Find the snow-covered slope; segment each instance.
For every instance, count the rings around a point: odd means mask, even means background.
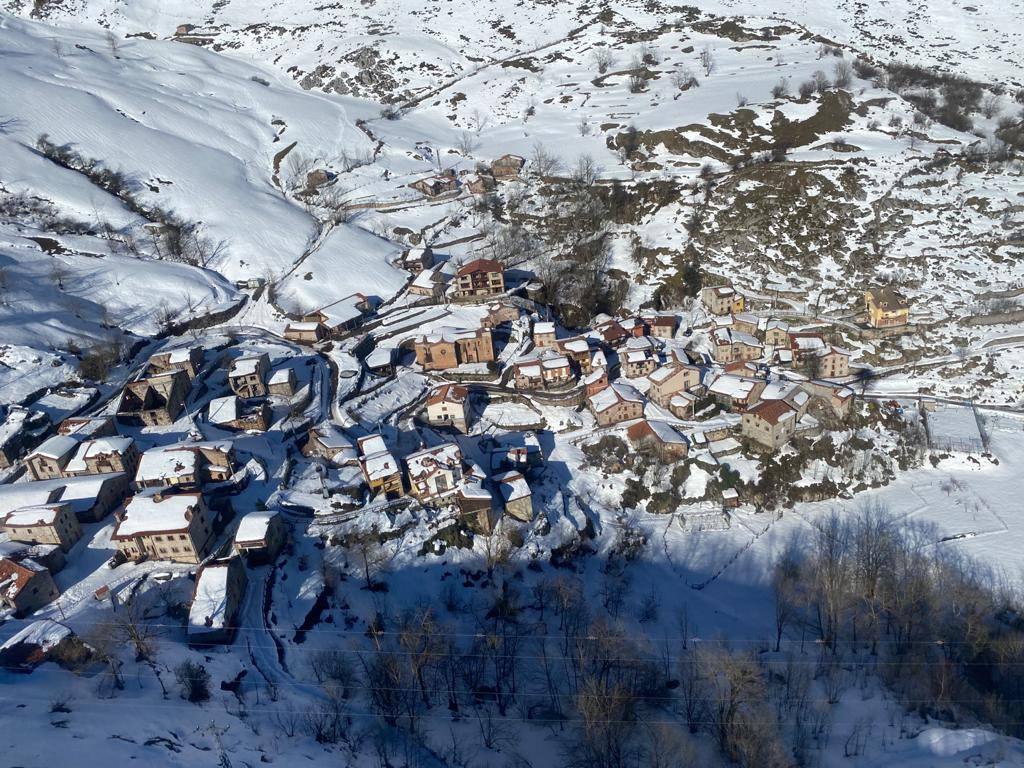
[[[192,46],[141,39],[111,42],[100,32],[74,31],[0,15],[0,159],[0,286],[1,388],[4,400],[17,400],[43,385],[67,377],[61,352],[122,338],[121,333],[153,335],[168,321],[182,321],[224,308],[237,300],[232,280],[256,277],[273,279],[285,275],[322,234],[322,224],[289,194],[288,153],[301,154],[310,164],[369,153],[372,144],[337,101],[303,91],[285,76]],[[404,283],[404,276],[385,263],[396,249],[353,225],[341,224],[331,234],[331,271],[319,273],[321,290],[389,295]],[[170,221],[191,228],[201,252],[175,256],[159,236]],[[50,363],[51,380],[25,376],[20,360]],[[292,290],[304,305],[320,300]]]
[[[272,63],[310,87],[346,93],[404,96],[474,70],[481,62],[523,55],[567,36],[580,25],[609,23],[621,16],[649,27],[652,20],[668,21],[681,14],[680,6],[634,0],[620,0],[603,10],[586,2],[547,2],[532,0],[513,4],[500,0],[469,3],[380,0],[370,3],[345,0],[327,5],[311,1],[228,3],[205,0],[196,4],[155,0],[125,3],[118,0],[72,0],[29,3],[18,0],[10,5],[20,12],[61,22],[85,22],[108,26],[120,34],[148,34],[163,38],[174,36],[181,25],[192,25],[187,38],[237,56]],[[1017,0],[964,3],[951,0],[924,3],[907,0],[881,0],[826,2],[819,0],[710,0],[697,5],[702,12],[789,22],[885,60],[909,61],[988,81],[1023,85],[1024,4]]]

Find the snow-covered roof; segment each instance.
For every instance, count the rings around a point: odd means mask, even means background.
[[[136,474],[136,481],[141,482],[166,479],[196,474],[198,460],[196,452],[180,446],[170,446],[151,449],[142,454]]]
[[[646,350],[631,350],[626,352],[626,363],[642,363],[652,358]]]
[[[555,324],[552,322],[538,322],[534,324],[533,331],[534,335],[540,335],[555,334]]]
[[[680,391],[672,396],[669,402],[671,406],[683,407],[694,404],[698,398],[693,394],[686,391]]]
[[[52,459],[58,459],[66,455],[78,446],[78,441],[74,438],[68,435],[62,435],[58,434],[50,437],[29,454],[29,459],[33,456],[40,456]]]
[[[397,462],[388,450],[384,450],[364,456],[361,461],[365,472],[367,476],[371,481],[380,479],[394,474],[398,471]]]
[[[589,344],[586,339],[577,337],[559,342],[561,348],[565,351],[580,354],[589,352]]]
[[[474,478],[463,484],[459,489],[459,495],[464,498],[469,499],[491,499],[493,494],[485,487],[479,479]]]
[[[188,634],[199,634],[224,627],[229,617],[227,607],[229,566],[227,561],[210,563],[202,568],[197,578],[194,600],[190,609]]]
[[[443,265],[441,264],[423,270],[416,275],[411,284],[414,287],[427,290],[433,290],[438,280],[437,278],[442,274],[441,269]]]
[[[314,322],[295,321],[287,323],[286,330],[289,329],[299,332],[313,332],[322,324],[318,322]]]
[[[826,345],[822,337],[816,335],[804,336],[793,335],[792,339],[793,345],[798,349],[805,352],[816,351],[824,349]]]
[[[599,381],[606,376],[606,371],[602,366],[594,369],[590,373],[583,377],[582,381],[584,385],[590,385]]]
[[[51,649],[73,633],[70,628],[51,619],[46,619],[31,622],[4,643],[0,650],[6,650],[23,644],[36,646],[45,651]]]
[[[219,424],[227,424],[237,420],[239,412],[239,407],[238,398],[233,395],[212,399],[208,407],[208,415],[210,423]]]
[[[288,367],[284,367],[273,372],[268,381],[269,384],[277,384],[289,382],[291,377],[293,374],[293,369]]]
[[[589,400],[594,411],[599,413],[605,411],[621,402],[643,402],[643,397],[633,388],[619,382],[615,382],[591,396]]]
[[[744,399],[748,397],[759,382],[759,380],[747,377],[738,376],[730,374],[722,374],[715,379],[709,388],[710,393],[737,399]]]
[[[506,503],[531,496],[531,491],[525,478],[521,473],[514,471],[511,471],[495,476],[494,480],[499,483],[499,489],[503,498]]]
[[[517,373],[522,376],[529,378],[540,378],[542,374],[540,365],[536,363],[530,363],[528,364],[517,364]]]
[[[358,445],[360,453],[365,456],[388,451],[387,446],[382,436],[378,434],[371,434],[358,439]]]
[[[368,368],[376,368],[385,366],[391,364],[393,356],[393,349],[388,347],[377,347],[365,357],[365,363]]]
[[[94,475],[7,484],[0,485],[0,516],[19,508],[57,502],[70,504],[74,510],[91,506],[104,484],[112,479],[123,477],[123,473],[106,473]]]
[[[445,326],[436,329],[426,334],[422,338],[428,343],[453,343],[459,340],[472,339],[477,338],[480,334],[480,329],[471,329],[457,328]]]
[[[366,296],[357,293],[343,298],[317,309],[313,314],[320,314],[327,325],[332,327],[346,324],[361,317],[363,313],[359,306],[366,301]]]
[[[227,375],[232,376],[251,376],[259,371],[260,361],[263,360],[263,355],[243,355],[240,357],[236,357],[231,364],[231,372]]]
[[[753,347],[761,347],[762,345],[758,339],[750,334],[735,330],[731,330],[732,343],[738,343]]]
[[[254,510],[243,516],[236,531],[235,538],[235,543],[256,543],[265,541],[269,528],[272,519],[280,514],[275,510]]]
[[[168,355],[169,364],[184,364],[191,361],[192,347],[178,347],[167,351]]]
[[[407,456],[405,461],[411,478],[416,479],[432,474],[440,468],[453,468],[461,465],[462,455],[461,450],[456,443],[444,443],[438,446],[421,450]]]
[[[687,440],[668,423],[660,420],[649,420],[647,423],[652,431],[661,442],[671,444],[678,444],[687,445]]]
[[[21,508],[10,513],[4,518],[3,522],[5,526],[27,527],[36,525],[45,526],[53,526],[60,512],[65,508],[60,504],[46,504]]]
[[[115,537],[123,538],[141,534],[184,531],[188,529],[191,515],[201,502],[201,494],[171,494],[161,495],[157,492],[142,492],[131,499],[126,506],[124,516],[116,527]]]
[[[547,356],[541,361],[544,368],[549,370],[569,367],[570,363],[567,357],[560,355],[553,356]]]
[[[95,458],[102,455],[113,455],[124,456],[134,443],[133,437],[104,437],[88,440],[80,444],[75,454],[65,467],[65,471],[69,472],[86,471],[87,467],[86,459]]]

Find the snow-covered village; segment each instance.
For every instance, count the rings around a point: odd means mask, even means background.
[[[344,0],[340,3],[11,1],[0,12],[0,764],[34,768],[69,759],[89,768],[139,760],[154,766],[340,765],[355,768],[742,768],[1024,766],[1024,137],[1024,3],[714,0],[693,7],[618,0],[601,3]]]

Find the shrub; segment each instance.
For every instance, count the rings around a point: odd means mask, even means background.
[[[199,703],[210,699],[210,675],[204,666],[190,660],[185,660],[175,670],[175,675],[178,683],[181,688],[182,697],[193,703]]]

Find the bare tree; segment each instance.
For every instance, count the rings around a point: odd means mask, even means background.
[[[477,147],[479,143],[476,137],[472,134],[468,132],[462,132],[456,142],[456,149],[465,157],[470,157]]]
[[[836,88],[844,89],[850,87],[852,80],[852,67],[846,60],[841,59],[835,62],[833,69],[834,84]]]
[[[990,91],[986,93],[981,102],[981,109],[982,113],[987,119],[991,119],[1000,113],[1000,100],[998,95]]]
[[[607,47],[601,47],[595,49],[592,54],[593,61],[598,70],[599,74],[605,74],[615,64],[615,59],[613,51]]]
[[[670,82],[674,88],[680,91],[684,91],[699,86],[699,81],[688,67],[684,67],[673,71],[670,75]]]
[[[558,172],[561,168],[561,162],[558,157],[549,151],[542,143],[538,142],[533,147],[531,158],[531,167],[536,174],[542,178],[548,177]]]
[[[710,45],[705,45],[699,56],[700,63],[706,77],[710,75],[714,71],[716,63],[713,51]]]

